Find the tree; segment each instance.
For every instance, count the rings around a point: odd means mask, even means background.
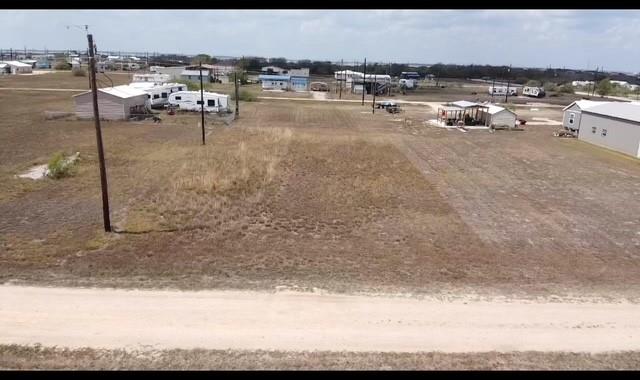
[[[573,94],[575,91],[574,87],[570,84],[572,83],[566,83],[561,86],[558,89],[559,92],[564,93]]]
[[[270,65],[286,69],[290,68],[288,66],[288,64],[286,58],[281,57],[279,58],[270,58],[269,61],[269,65]]]
[[[596,92],[602,97],[607,95],[611,93],[613,89],[613,87],[609,78],[606,78],[597,83]]]
[[[198,55],[194,57],[191,61],[191,65],[196,65],[200,63],[200,62],[204,64],[213,64],[217,62],[217,59],[210,56],[206,54],[198,54]]]

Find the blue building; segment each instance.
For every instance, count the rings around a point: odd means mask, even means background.
[[[303,91],[309,91],[309,68],[305,69],[297,69],[285,70],[277,74],[273,74],[269,73],[260,75],[259,79],[262,84],[262,90],[280,90]]]
[[[290,87],[291,77],[287,75],[278,75],[262,74],[264,75],[259,75],[259,79],[261,83],[263,90],[288,90]]]

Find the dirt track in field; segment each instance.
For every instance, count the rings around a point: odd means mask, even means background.
[[[420,352],[541,351],[602,352],[640,349],[640,323],[637,317],[640,313],[640,305],[624,303],[552,303],[455,300],[415,299],[299,293],[228,292],[214,291],[192,292],[49,288],[2,286],[0,290],[0,344],[41,344],[46,346],[142,349],[153,350],[158,349],[185,348],[305,351],[322,350],[364,352]]]

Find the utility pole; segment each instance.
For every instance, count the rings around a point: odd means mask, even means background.
[[[507,88],[505,96],[505,103],[508,103],[509,90],[510,82],[510,73],[511,65],[510,65],[508,70],[507,71]]]
[[[364,101],[366,89],[366,57],[364,60],[363,80],[362,95],[362,104],[360,105],[364,105]]]
[[[103,210],[103,216],[104,228],[107,233],[112,231],[110,223],[109,209],[108,190],[106,171],[104,156],[101,130],[98,105],[98,98],[96,82],[96,70],[94,54],[94,47],[92,35],[87,34],[90,58],[90,75],[92,82],[91,90],[92,89],[93,106],[99,161],[101,183]]]
[[[238,97],[239,97],[238,93],[238,89],[237,70],[234,74],[235,94],[235,101],[236,105],[235,110],[235,116],[236,118],[239,117],[239,101]]]
[[[374,74],[373,93],[372,110],[372,114],[375,114],[375,101],[377,89],[377,80],[376,82],[377,76],[378,75]]]
[[[491,101],[493,104],[494,99],[495,87],[495,76],[494,76],[492,81],[491,96]]]
[[[340,91],[339,95],[339,99],[341,99],[342,89],[342,84],[343,80],[340,80],[339,83],[339,91]],[[344,77],[344,71],[343,59],[341,59],[341,65],[340,65],[342,73],[341,72],[341,77]]]
[[[202,67],[202,63],[200,60],[199,65],[200,82],[201,90],[201,98],[200,102],[201,106],[201,118],[202,140],[202,145],[205,145],[205,125],[204,127],[205,122],[204,107],[203,86]]]

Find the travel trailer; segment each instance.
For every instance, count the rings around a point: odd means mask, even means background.
[[[168,101],[169,105],[176,107],[181,110],[194,111],[200,111],[201,107],[200,103],[201,95],[200,91],[178,91],[180,92],[175,92],[170,95]],[[219,112],[228,110],[229,102],[229,96],[221,94],[209,92],[203,92],[204,106],[204,110],[207,112]]]
[[[526,86],[523,88],[522,95],[523,95],[531,97],[541,98],[545,96],[545,93],[544,88],[538,87],[530,87]]]
[[[152,82],[132,82],[129,86],[146,91],[151,108],[161,108],[169,102],[169,96],[173,93],[186,90],[186,85],[178,83],[174,83],[156,84]]]
[[[166,83],[171,79],[170,75],[166,74],[148,73],[141,73],[139,74],[133,74],[132,82],[150,82],[158,84],[162,84]]]
[[[403,85],[408,89],[412,89],[417,87],[418,83],[418,81],[414,79],[408,79],[402,78],[404,79],[399,79],[399,85]]]
[[[490,86],[488,90],[488,93],[492,95],[506,95],[507,93],[507,86]],[[517,89],[513,87],[509,87],[508,91],[510,96],[517,96]]]

